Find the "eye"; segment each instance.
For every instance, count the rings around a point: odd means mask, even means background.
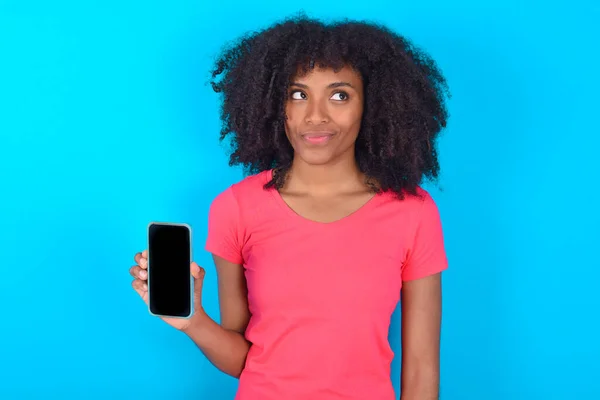
[[[293,91],[290,95],[292,99],[297,100],[303,100],[307,98],[306,94],[300,91]]]
[[[348,100],[349,97],[347,93],[343,92],[336,92],[332,97],[333,100],[340,101],[344,101]]]

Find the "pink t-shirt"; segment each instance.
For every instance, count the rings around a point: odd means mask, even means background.
[[[245,336],[252,344],[239,383],[236,400],[391,400],[395,398],[390,372],[393,354],[388,341],[390,318],[399,300],[402,282],[435,274],[447,268],[440,217],[435,203],[428,193],[422,189],[423,199],[408,196],[405,201],[399,201],[390,193],[377,195],[355,213],[334,223],[319,223],[303,218],[290,209],[276,190],[264,190],[263,185],[273,176],[270,170],[246,178],[219,194],[210,207],[206,250],[234,263],[243,264],[248,287],[248,298],[251,317]]]

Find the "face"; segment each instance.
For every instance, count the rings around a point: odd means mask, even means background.
[[[363,84],[360,75],[351,68],[346,67],[336,73],[331,69],[314,69],[304,76],[299,76],[292,80],[286,103],[286,134],[295,152],[295,157],[298,157],[307,164],[322,165],[336,162],[347,157],[354,157],[354,146],[360,128],[363,111]]]

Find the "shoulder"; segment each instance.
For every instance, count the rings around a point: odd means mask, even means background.
[[[404,199],[399,199],[396,193],[390,192],[381,193],[382,200],[379,207],[375,208],[373,218],[375,218],[384,225],[398,233],[400,231],[407,235],[407,238],[416,236],[418,231],[440,224],[440,215],[437,204],[432,195],[422,187],[418,187],[414,194],[405,194]]]
[[[441,218],[438,206],[432,195],[422,187],[418,187],[415,195],[406,196],[406,206],[410,211],[410,219],[411,233],[422,241],[438,240],[441,236]]]
[[[433,210],[437,210],[437,205],[431,194],[421,186],[417,186],[416,190],[416,194],[412,194],[406,193],[403,199],[399,199],[396,193],[392,192],[386,192],[379,194],[382,196],[384,204],[392,207],[398,209],[419,215],[423,212],[430,212]]]
[[[418,196],[415,200],[417,204],[418,211],[420,215],[427,214],[431,215],[431,213],[437,214],[438,210],[437,203],[429,192],[423,188],[419,186],[417,188],[417,192]]]
[[[250,207],[254,204],[264,201],[264,197],[268,195],[268,191],[263,188],[270,178],[271,171],[267,170],[259,173],[248,176],[237,182],[229,186],[215,197],[210,208],[227,209],[237,208],[238,210]]]
[[[240,181],[230,186],[230,189],[235,196],[239,199],[245,199],[265,196],[264,195],[268,192],[264,188],[265,184],[271,179],[272,170],[267,170],[246,177]]]
[[[269,170],[245,178],[240,181],[229,186],[224,190],[217,194],[210,204],[208,219],[208,229],[207,248],[211,252],[219,255],[233,262],[239,262],[240,256],[239,251],[247,238],[248,222],[252,222],[252,215],[256,214],[256,209],[266,203],[265,196],[271,196],[263,187],[267,181]]]

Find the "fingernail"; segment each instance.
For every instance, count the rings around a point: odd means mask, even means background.
[[[146,278],[147,274],[147,272],[145,271],[140,271],[140,277],[144,279]]]
[[[143,289],[147,291],[148,290],[148,286],[145,282],[143,285]]]

